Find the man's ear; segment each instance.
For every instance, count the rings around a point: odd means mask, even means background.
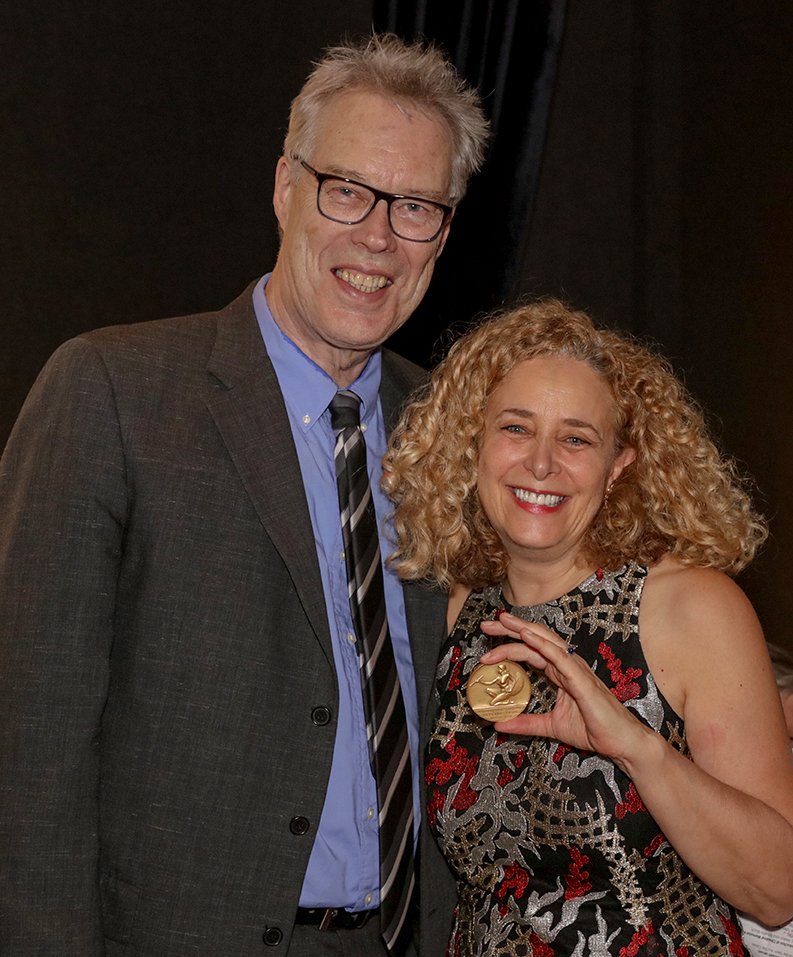
[[[277,162],[273,198],[273,205],[279,225],[283,229],[287,211],[289,197],[294,186],[294,182],[292,178],[292,167],[290,162],[285,156],[281,156]]]

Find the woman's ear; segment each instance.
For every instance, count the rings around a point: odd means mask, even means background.
[[[635,448],[628,446],[621,451],[616,457],[607,485],[610,486],[618,478],[625,468],[635,460],[637,453]]]

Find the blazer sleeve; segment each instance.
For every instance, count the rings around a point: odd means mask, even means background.
[[[124,457],[112,386],[100,356],[91,344],[77,338],[63,346],[48,363],[28,398],[0,463],[0,873],[0,952],[6,957],[98,957],[104,953],[99,915],[98,866],[99,725],[107,693],[115,591],[127,509]]]

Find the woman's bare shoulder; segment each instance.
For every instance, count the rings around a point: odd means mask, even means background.
[[[706,621],[731,621],[737,614],[742,622],[747,623],[755,618],[752,606],[739,586],[725,574],[713,568],[686,566],[667,555],[649,570],[642,597],[642,609],[652,613],[659,622],[675,622],[677,628],[684,624],[696,627]]]
[[[761,628],[751,604],[739,586],[723,573],[713,569],[685,566],[669,558],[665,558],[650,569],[644,588],[640,609],[640,633],[645,656],[658,685],[676,712],[682,715],[692,688],[703,682],[716,683],[719,674],[725,682],[734,680],[741,669],[753,668],[767,657]]]

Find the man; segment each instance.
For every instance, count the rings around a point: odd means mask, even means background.
[[[376,36],[367,45],[330,50],[293,104],[284,154],[277,164],[274,200],[283,240],[274,270],[221,312],[101,331],[79,337],[57,350],[32,392],[4,454],[0,475],[0,656],[0,952],[6,957],[227,955],[402,952],[410,930],[421,739],[445,608],[444,596],[384,576],[389,633],[372,652],[361,632],[370,581],[359,587],[351,552],[359,507],[341,491],[355,453],[364,455],[377,515],[371,581],[379,581],[388,506],[377,489],[386,436],[420,371],[379,345],[411,315],[425,292],[468,178],[480,162],[486,127],[476,95],[464,87],[439,52]],[[421,943],[425,953],[440,953],[448,932],[453,885],[429,846],[422,851]],[[380,858],[383,833],[397,799],[397,773],[407,796],[391,872]],[[384,721],[411,744],[392,767]],[[372,686],[384,660],[390,683],[385,710]],[[337,408],[353,392],[354,424]]]

